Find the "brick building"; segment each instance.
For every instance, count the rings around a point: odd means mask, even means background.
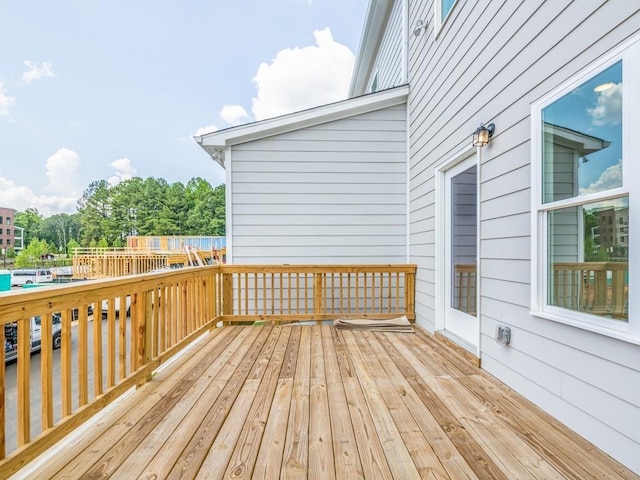
[[[13,209],[0,207],[0,249],[3,250],[9,248],[15,248],[16,230],[14,223],[16,211]],[[21,232],[17,233],[21,237]]]

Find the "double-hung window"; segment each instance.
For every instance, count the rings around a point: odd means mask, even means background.
[[[626,44],[597,65],[578,75],[532,106],[532,314],[634,342],[640,341],[640,318],[639,314],[640,298],[634,299],[629,292],[639,279],[640,234],[635,234],[640,204],[640,42]]]

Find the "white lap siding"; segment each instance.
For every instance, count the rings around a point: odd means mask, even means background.
[[[231,152],[233,264],[271,263],[310,264],[405,263],[406,257],[406,105],[401,105],[233,146]]]
[[[531,104],[601,57],[624,40],[640,31],[638,4],[627,0],[556,2],[496,0],[485,2],[456,2],[447,21],[436,38],[410,37],[410,187],[410,262],[419,264],[416,286],[416,321],[433,331],[438,313],[436,306],[436,198],[435,168],[455,155],[471,143],[471,134],[481,122],[495,122],[497,132],[489,145],[483,149],[479,174],[480,237],[479,241],[481,353],[483,367],[623,463],[640,473],[640,346],[530,315],[531,249],[531,226]],[[411,2],[409,25],[421,18],[433,18],[433,2]],[[497,324],[511,326],[512,340],[509,346],[498,345],[494,339]]]

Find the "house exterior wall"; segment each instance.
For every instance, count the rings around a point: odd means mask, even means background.
[[[357,264],[404,263],[406,259],[406,161],[406,105],[395,106],[241,144],[231,147],[231,194],[232,262],[236,264],[271,263],[310,264]]]
[[[416,313],[418,322],[433,332],[439,315],[437,289],[436,213],[437,209],[436,168],[470,146],[471,134],[481,122],[495,122],[497,131],[489,145],[481,150],[479,174],[480,355],[483,367],[621,462],[640,473],[640,345],[530,315],[531,263],[531,104],[555,88],[640,30],[640,16],[637,3],[624,0],[560,2],[494,0],[487,2],[456,2],[441,31],[433,32],[433,1],[410,1],[409,26],[419,19],[429,19],[429,30],[418,37],[410,36],[409,65],[410,168],[409,199],[410,261],[419,265],[416,284]],[[513,335],[510,346],[499,345],[494,339],[497,324],[510,326]]]
[[[402,1],[395,1],[391,11],[390,17],[374,62],[370,77],[367,82],[367,92],[380,91],[403,84],[402,72]]]

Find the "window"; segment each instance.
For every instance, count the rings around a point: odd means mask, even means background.
[[[0,224],[4,223],[3,222],[3,219],[0,215]]]
[[[436,35],[441,28],[457,1],[458,0],[436,0],[434,4],[435,4],[435,13],[434,11],[435,19],[435,27]]]
[[[532,208],[535,213],[532,230],[535,236],[532,245],[532,306],[533,314],[636,342],[640,339],[640,322],[630,321],[629,310],[634,311],[629,292],[630,281],[636,273],[629,262],[635,236],[628,229],[630,212],[640,209],[636,199],[639,187],[633,185],[637,167],[629,160],[640,156],[640,144],[632,144],[632,132],[636,131],[640,118],[634,118],[638,103],[630,87],[639,79],[629,66],[640,64],[639,48],[632,45],[612,56],[588,74],[583,74],[536,104],[532,107],[532,167],[538,180],[532,191]]]
[[[6,229],[6,233],[7,235],[11,235],[11,231],[10,229]]]
[[[7,225],[9,225],[13,222],[11,222],[11,217],[7,217],[6,221]]]

